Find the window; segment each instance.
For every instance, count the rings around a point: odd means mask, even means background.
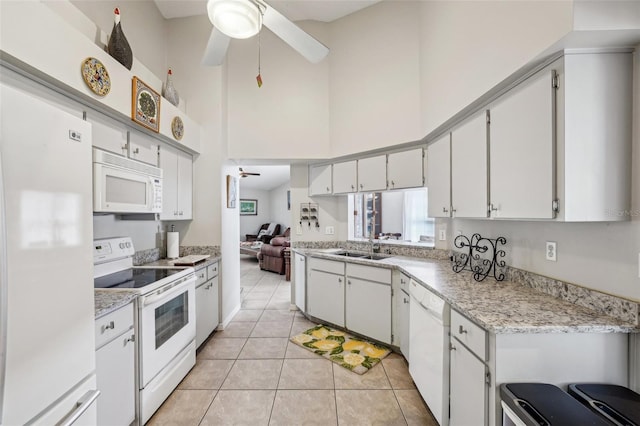
[[[411,242],[419,242],[434,243],[434,220],[427,215],[427,187],[409,190],[372,193],[349,194],[348,206],[353,218],[349,224],[349,239],[373,238]]]

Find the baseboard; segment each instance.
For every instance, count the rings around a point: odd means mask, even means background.
[[[227,317],[220,323],[216,329],[217,330],[224,330],[227,325],[231,322],[234,316],[238,313],[241,308],[241,304],[239,303]]]
[[[289,310],[292,311],[297,311],[300,309],[294,304],[290,304],[290,306]]]

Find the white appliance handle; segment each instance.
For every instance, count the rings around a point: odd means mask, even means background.
[[[5,379],[6,361],[7,313],[8,282],[7,263],[6,255],[7,251],[6,242],[5,210],[4,191],[4,184],[2,162],[2,154],[0,151],[0,383],[4,383]],[[0,386],[0,422],[2,421],[3,415],[4,386]]]
[[[418,306],[420,308],[423,310],[431,317],[440,324],[444,323],[443,322],[443,319],[439,316],[435,314],[432,310],[426,307],[419,301],[417,299],[411,292],[409,295]]]
[[[59,426],[70,426],[74,424],[84,413],[97,399],[101,392],[98,390],[90,390],[85,393],[77,402],[77,407],[71,412],[69,416],[59,423]]]
[[[142,305],[145,307],[152,305],[157,302],[164,299],[168,296],[185,290],[190,284],[195,282],[195,277],[192,273],[190,275],[179,280],[173,283],[163,287],[155,291],[149,295],[142,297]]]

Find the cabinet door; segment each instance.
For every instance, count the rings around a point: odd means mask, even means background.
[[[450,135],[448,134],[427,147],[427,174],[428,200],[428,213],[429,217],[450,217],[451,199],[451,164]]]
[[[130,425],[135,418],[135,372],[134,345],[133,341],[134,333],[131,329],[96,351],[96,370],[97,384],[101,394],[97,401],[98,425]]]
[[[306,312],[306,266],[306,260],[305,256],[297,253],[293,253],[294,259],[295,267],[294,265],[295,294],[295,304],[302,312]]]
[[[386,343],[391,343],[391,286],[351,277],[347,277],[346,300],[346,328],[358,333]]]
[[[452,338],[450,354],[450,415],[449,426],[487,425],[487,399],[486,366],[456,339]]]
[[[178,172],[177,177],[177,207],[179,219],[185,220],[192,219],[193,181],[193,167],[192,156],[185,152],[177,150],[177,168]]]
[[[202,344],[218,325],[218,277],[216,276],[200,286],[196,290],[196,348]]]
[[[178,218],[178,158],[177,160],[178,152],[175,148],[165,145],[161,145],[160,150],[159,166],[163,171],[163,192],[162,197],[163,209],[160,216],[161,220],[174,220]]]
[[[156,139],[141,133],[134,130],[129,131],[129,157],[133,159],[147,163],[157,167],[158,165],[158,151],[160,144]]]
[[[309,171],[309,195],[313,196],[316,195],[326,195],[332,193],[332,165],[324,165],[322,166],[310,166]]]
[[[333,193],[348,193],[357,191],[357,165],[356,160],[352,161],[337,163],[333,164],[333,175],[332,179],[333,185]]]
[[[86,120],[92,124],[92,145],[99,148],[127,157],[127,147],[128,147],[126,126],[110,118],[92,110],[87,110]]]
[[[387,184],[386,155],[366,158],[357,161],[358,179],[358,188],[360,192],[383,191],[387,189]]]
[[[555,130],[554,126],[555,90],[552,86],[552,71],[542,71],[508,92],[490,108],[490,195],[492,207],[492,218],[528,218],[533,219],[554,218],[554,213],[552,206],[555,196]]]
[[[343,327],[345,323],[344,312],[345,295],[344,292],[344,276],[337,275],[315,270],[310,270],[308,277],[308,313],[312,316],[339,326]]]
[[[487,130],[487,111],[483,111],[453,131],[451,135],[451,179],[452,213],[453,217],[470,218],[486,218],[488,214],[488,177]]]
[[[388,154],[387,172],[388,189],[400,189],[405,188],[420,187],[424,185],[423,168],[423,154],[424,152],[422,148],[419,148],[406,151]]]
[[[398,326],[400,348],[402,353],[409,363],[410,361],[409,351],[410,349],[409,326],[410,316],[410,296],[403,291],[400,291],[396,301],[396,307],[399,313],[398,317],[399,321],[399,328]]]

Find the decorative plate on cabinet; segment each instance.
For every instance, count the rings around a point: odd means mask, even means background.
[[[179,141],[180,140],[181,140],[184,134],[184,125],[182,119],[178,116],[177,116],[173,118],[171,125],[172,133],[175,139]]]
[[[111,82],[110,77],[106,68],[100,60],[92,57],[88,57],[81,63],[81,72],[84,80],[88,87],[96,94],[103,97],[109,93],[111,86]]]

